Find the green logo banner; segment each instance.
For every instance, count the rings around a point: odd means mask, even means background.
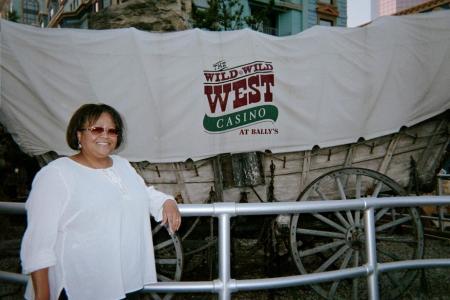
[[[206,130],[210,132],[219,132],[226,131],[240,127],[247,126],[253,123],[259,122],[265,120],[271,120],[275,122],[278,117],[278,110],[276,106],[272,105],[263,105],[257,107],[251,108],[237,112],[217,117],[211,117],[205,114],[203,121],[203,125]]]

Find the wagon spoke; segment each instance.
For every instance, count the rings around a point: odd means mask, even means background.
[[[353,250],[350,248],[345,257],[339,269],[341,270],[346,268],[350,260]],[[338,280],[334,282],[333,283],[329,293],[329,298],[332,299],[334,298],[336,291],[340,282],[340,280]]]
[[[377,251],[381,254],[394,260],[394,261],[398,261],[403,260],[400,257],[393,253],[389,253],[385,251],[380,249],[377,246]],[[387,273],[389,273],[388,271]]]
[[[340,176],[336,176],[335,179],[337,187],[339,192],[340,198],[341,200],[345,200],[347,199],[343,183]],[[353,224],[353,218],[350,212],[351,211],[346,211],[347,218],[350,224]]]
[[[350,225],[345,219],[340,212],[334,212],[334,213],[336,216],[345,227],[350,227]],[[320,190],[318,186],[315,189],[315,190],[321,198],[323,200],[329,200],[324,193]]]
[[[155,293],[151,293],[152,299],[155,300],[162,300],[162,298],[158,295]]]
[[[379,193],[381,190],[383,183],[382,181],[379,181],[376,186],[372,195],[372,197],[377,197]]]
[[[344,254],[349,248],[349,246],[347,245],[345,245],[340,249],[326,261],[318,268],[313,272],[316,273],[325,271],[331,264],[332,264]]]
[[[391,217],[392,219],[396,219],[398,215],[396,211],[396,208],[392,208],[391,211]],[[404,216],[406,215],[408,214],[404,214]]]
[[[192,232],[196,227],[200,221],[200,217],[197,217],[194,222],[190,227],[188,231],[182,236],[181,241],[184,241]]]
[[[359,173],[356,177],[355,192],[355,198],[361,198],[361,192],[362,182],[362,178],[360,174]]]
[[[340,212],[334,212],[334,213],[336,216],[344,226],[348,228],[348,227],[352,227],[351,226],[343,216]]]
[[[154,250],[159,250],[169,246],[173,245],[173,243],[171,239],[169,239],[165,241],[157,244],[157,245],[154,246]]]
[[[348,221],[349,219],[350,224],[355,224],[351,211],[347,210],[346,213]]]
[[[355,197],[357,199],[361,198],[361,183],[362,181],[361,176],[359,173],[356,177]],[[361,221],[360,212],[361,214],[360,210],[356,210],[358,211],[355,211],[355,225],[358,226],[360,225],[360,219]]]
[[[297,233],[307,235],[320,236],[324,237],[337,238],[345,238],[345,235],[342,233],[326,231],[315,230],[309,229],[298,228],[296,231]]]
[[[152,229],[152,234],[154,235],[158,233],[163,227],[163,226],[161,223],[159,224]]]
[[[318,213],[314,213],[313,216],[325,223],[338,230],[344,233],[346,233],[347,230],[346,229],[335,222],[324,216]]]
[[[173,280],[159,273],[157,275],[158,281],[173,281]]]
[[[409,216],[406,216],[401,218],[387,223],[376,227],[376,232],[382,231],[392,227],[394,227],[412,220],[412,217],[408,215]]]
[[[412,238],[403,238],[392,236],[383,236],[377,235],[376,238],[376,240],[390,242],[398,243],[411,244],[417,244],[417,240],[416,240]]]
[[[342,182],[340,178],[341,177],[336,176],[335,178],[336,184],[338,188],[341,199],[342,200],[346,200],[346,196]]]
[[[342,200],[346,200],[347,198],[345,193],[344,186],[342,183],[341,178],[338,176],[335,177],[336,184],[338,188],[341,199]],[[354,224],[353,216],[352,215],[350,211],[346,211],[346,213],[347,219],[350,224]]]
[[[390,209],[391,208],[383,208],[379,210],[376,215],[375,218],[376,221],[380,220],[382,216],[383,217]]]
[[[337,247],[341,245],[346,243],[346,241],[344,240],[339,240],[334,242],[333,242],[322,245],[303,251],[299,251],[299,256],[302,257],[303,257],[326,251],[326,250]]]
[[[320,196],[322,200],[329,200],[324,193],[320,190],[318,186],[315,188],[315,190],[319,196]]]
[[[360,210],[356,210],[355,213],[355,225],[356,227],[360,227],[361,225],[361,212]]]
[[[397,287],[401,286],[401,282],[396,278],[395,278],[393,274],[389,272],[387,272],[385,273],[395,287]]]
[[[352,280],[352,298],[353,300],[357,300],[358,299],[359,291],[358,285],[359,283],[359,278],[357,277]],[[356,250],[355,253],[353,263],[353,267],[358,267],[359,265],[359,250]]]
[[[155,259],[155,261],[157,264],[166,265],[172,265],[177,264],[177,259],[175,258],[169,258],[171,259],[164,258],[160,258],[158,259],[159,258]]]

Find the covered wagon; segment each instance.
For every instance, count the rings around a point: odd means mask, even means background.
[[[120,111],[126,122],[126,143],[117,153],[129,159],[147,183],[175,196],[180,203],[204,203],[220,201],[249,202],[334,200],[420,193],[431,189],[449,142],[450,76],[450,11],[440,12],[398,17],[383,17],[362,28],[331,28],[315,27],[297,35],[282,38],[265,35],[248,29],[229,32],[209,32],[196,29],[179,32],[157,33],[142,32],[132,28],[100,31],[65,29],[42,29],[1,21],[1,77],[0,120],[24,152],[38,157],[42,165],[58,156],[73,154],[65,142],[65,128],[71,113],[83,103],[108,103]],[[363,225],[361,212],[347,211],[333,214],[278,216],[272,237],[288,249],[299,272],[304,274],[361,265],[365,258],[361,250]],[[423,230],[418,210],[412,209],[382,209],[377,212],[378,249],[381,262],[423,257]],[[159,225],[153,228],[161,265],[160,278],[166,280],[181,279],[183,263],[182,245],[199,222],[194,221],[177,236],[156,237],[164,233]],[[356,279],[349,282],[337,282],[315,286],[315,290],[325,298],[356,298],[361,291]],[[402,272],[383,278],[385,297],[397,297],[415,279],[416,272]],[[205,246],[189,250],[190,255],[215,244],[214,238],[205,238]],[[397,254],[398,243],[403,245],[403,251]]]

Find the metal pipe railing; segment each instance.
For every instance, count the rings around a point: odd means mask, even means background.
[[[224,202],[209,204],[189,204],[179,205],[182,216],[214,216],[219,218],[219,248],[219,270],[218,279],[211,281],[177,282],[160,282],[145,286],[143,292],[169,292],[174,293],[207,292],[219,294],[219,299],[231,299],[231,294],[238,291],[244,291],[279,288],[313,284],[330,281],[366,276],[370,299],[379,299],[378,279],[379,273],[403,269],[441,267],[450,267],[450,259],[432,259],[412,260],[383,263],[377,263],[375,220],[374,209],[386,207],[412,207],[424,205],[450,205],[450,196],[424,196],[418,197],[363,198],[351,200],[338,200],[295,202],[245,203]],[[367,263],[363,266],[348,268],[336,271],[328,271],[311,274],[259,279],[236,280],[231,278],[230,265],[230,218],[239,215],[264,215],[342,211],[343,210],[363,210],[365,229]],[[0,212],[13,214],[24,213],[24,203],[0,202]],[[0,271],[0,280],[12,282],[24,283],[28,280],[26,275]]]
[[[231,299],[231,292],[235,291],[234,283],[231,279],[231,274],[230,249],[230,213],[224,213],[219,215],[219,220],[218,225],[220,233],[218,239],[219,244],[218,245],[220,250],[219,253],[219,279],[218,283],[220,283],[221,287],[219,290],[219,298],[225,300]]]
[[[364,228],[366,236],[366,243],[367,263],[366,265],[369,270],[368,279],[367,277],[368,285],[368,291],[369,299],[379,299],[378,284],[378,268],[377,259],[375,229],[375,219],[374,208],[370,207],[364,211],[364,222],[365,226]]]

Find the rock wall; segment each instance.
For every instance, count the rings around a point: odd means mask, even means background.
[[[133,27],[140,30],[161,32],[185,30],[191,28],[191,20],[192,0],[131,0],[120,4],[111,6],[95,14],[91,14],[89,22],[89,27],[93,29],[109,29]]]

